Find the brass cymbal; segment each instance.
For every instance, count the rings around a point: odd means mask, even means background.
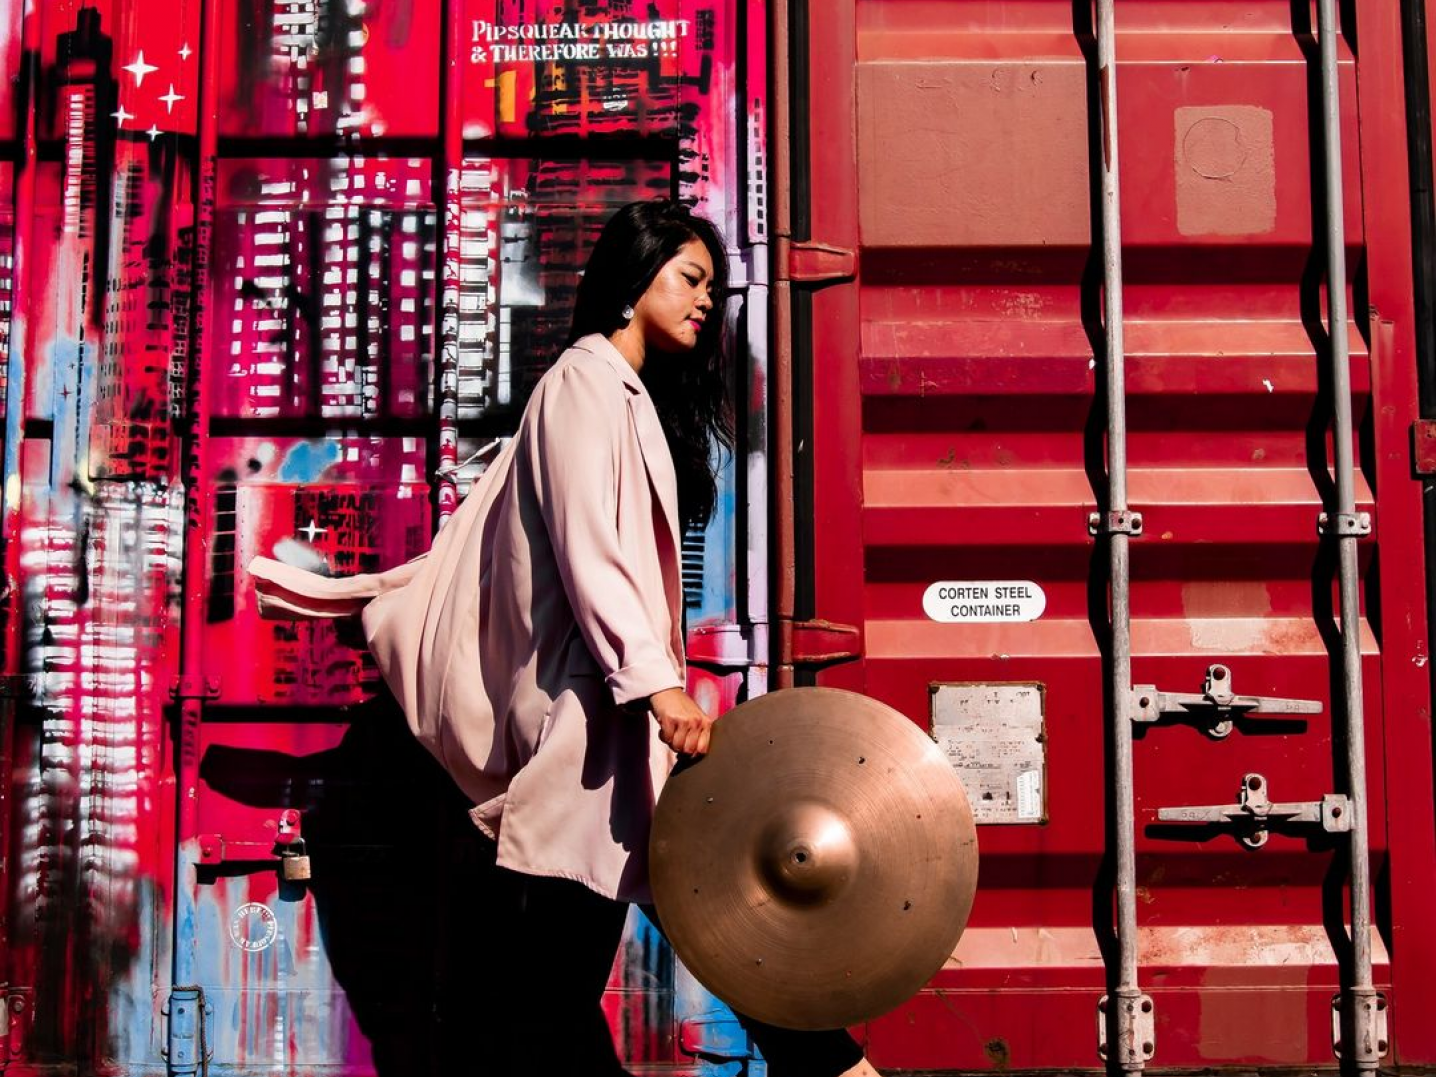
[[[714,723],[709,755],[669,779],[657,806],[651,841],[651,883],[660,920],[679,957],[702,984],[736,1010],[775,1026],[812,1030],[853,1026],[890,1010],[909,998],[940,969],[959,941],[975,895],[978,862],[975,826],[962,784],[932,740],[896,710],[865,696],[833,689],[801,688],[777,691],[742,704]]]

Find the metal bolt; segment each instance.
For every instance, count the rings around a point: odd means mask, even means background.
[[[1388,1044],[1387,1040],[1383,1039],[1378,1042],[1378,1053],[1384,1055],[1388,1049]]]
[[[1150,999],[1142,1000],[1141,1009],[1143,1013],[1151,1013],[1153,1010],[1153,1004]]]
[[[1099,1057],[1106,1059],[1108,1055],[1108,1050],[1107,1045],[1103,1044],[1099,1046],[1098,1051]]]
[[[1384,1011],[1387,1007],[1387,1002],[1384,996],[1378,996],[1376,1000],[1376,1005],[1379,1012]],[[1436,437],[1436,434],[1432,435]]]
[[[1252,775],[1248,780],[1247,787],[1253,791],[1261,790],[1263,783],[1261,776],[1257,775]]]
[[[1338,818],[1343,814],[1343,809],[1339,806],[1332,806],[1331,813],[1334,818]]]
[[[1151,703],[1150,697],[1144,696],[1139,699],[1139,708],[1144,709],[1150,707]]]
[[[1213,680],[1220,681],[1225,679],[1226,675],[1226,669],[1220,666],[1215,666],[1212,670],[1212,676]]]
[[[1106,1013],[1108,1009],[1108,1000],[1104,997],[1099,1002],[1099,1012]]]
[[[1143,1053],[1148,1056],[1151,1056],[1154,1052],[1154,1044],[1150,1041],[1145,1041],[1142,1046]]]

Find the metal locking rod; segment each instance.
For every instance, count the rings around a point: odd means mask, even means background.
[[[1112,825],[1116,847],[1116,928],[1119,953],[1115,997],[1104,996],[1099,1002],[1099,1055],[1122,1072],[1139,1073],[1155,1052],[1153,1003],[1138,987],[1134,796],[1133,791],[1129,541],[1140,532],[1140,516],[1134,524],[1127,498],[1127,434],[1120,197],[1117,118],[1114,0],[1096,0],[1096,17],[1101,153],[1101,212],[1103,245],[1108,497],[1106,531],[1110,557],[1111,680],[1114,797]]]
[[[1328,793],[1319,801],[1283,803],[1270,801],[1266,778],[1257,772],[1244,775],[1237,802],[1219,805],[1173,807],[1158,809],[1158,820],[1169,822],[1233,826],[1237,840],[1250,848],[1260,848],[1267,843],[1270,831],[1293,825],[1304,826],[1319,825],[1328,832],[1348,832],[1351,828],[1350,802],[1346,796]]]
[[[1222,663],[1208,666],[1201,694],[1163,692],[1154,685],[1134,685],[1132,691],[1133,702],[1132,720],[1137,723],[1153,723],[1165,715],[1186,716],[1204,723],[1206,733],[1216,739],[1223,739],[1233,731],[1234,721],[1253,713],[1268,715],[1295,715],[1320,713],[1323,708],[1319,701],[1234,694],[1232,671]]]
[[[1344,1035],[1337,1038],[1336,1051],[1362,1071],[1375,1071],[1388,1045],[1378,1029],[1378,999],[1372,983],[1370,866],[1367,823],[1364,706],[1361,662],[1358,557],[1357,544],[1363,534],[1360,526],[1338,526],[1339,584],[1346,727],[1346,759],[1351,821],[1350,844],[1351,878],[1352,981],[1346,993],[1350,1005],[1346,1027],[1355,1043],[1346,1043]],[[1347,317],[1343,179],[1337,53],[1337,23],[1335,0],[1318,0],[1318,32],[1322,93],[1328,318],[1334,410],[1336,517],[1339,522],[1357,520]]]

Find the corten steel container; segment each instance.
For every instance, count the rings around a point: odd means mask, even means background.
[[[0,1065],[7,1073],[444,1074],[478,1071],[496,982],[485,974],[492,867],[441,771],[408,738],[364,655],[333,625],[259,622],[244,563],[277,553],[345,573],[389,566],[426,548],[562,343],[578,272],[606,214],[633,198],[676,194],[719,222],[730,243],[738,446],[724,462],[717,519],[683,546],[692,691],[715,713],[775,685],[820,684],[868,692],[930,731],[964,779],[980,823],[981,883],[970,926],[947,967],[908,1004],[856,1031],[884,1070],[1279,1069],[1352,1068],[1436,1066],[1433,818],[1425,476],[1436,471],[1430,89],[1436,34],[1421,2],[933,0],[358,0],[39,0],[0,4],[0,327],[4,364],[4,639]],[[604,1000],[621,1052],[637,1073],[762,1074],[741,1030],[636,913]],[[1348,885],[1365,851],[1371,888]]]

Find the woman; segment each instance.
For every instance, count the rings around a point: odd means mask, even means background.
[[[376,576],[326,581],[262,558],[251,564],[265,616],[335,616],[363,609],[364,634],[413,729],[474,803],[474,823],[495,842],[505,909],[494,936],[503,1032],[494,1048],[499,1072],[623,1073],[598,1004],[620,940],[628,902],[649,903],[647,845],[654,804],[675,756],[707,752],[711,719],[685,691],[679,535],[708,521],[716,501],[711,442],[732,446],[721,305],[726,289],[726,258],[717,229],[677,204],[662,200],[625,206],[604,227],[580,283],[568,348],[535,388],[514,439],[489,468],[424,558]],[[777,1077],[874,1073],[846,1032],[793,1033],[743,1020]]]

